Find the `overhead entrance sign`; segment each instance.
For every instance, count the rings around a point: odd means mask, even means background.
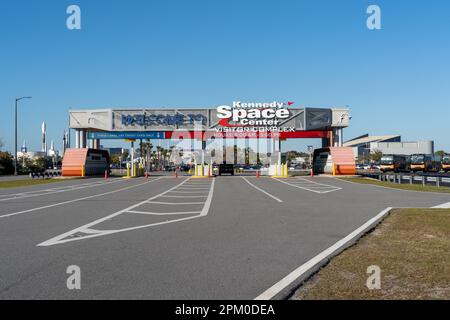
[[[116,139],[168,139],[181,140],[186,139],[206,141],[210,139],[273,139],[282,141],[293,138],[314,138],[321,139],[323,147],[342,144],[342,129],[348,126],[351,119],[348,108],[295,108],[295,103],[290,101],[285,102],[275,101],[257,102],[235,101],[229,104],[210,108],[181,109],[177,108],[105,109],[79,110],[70,109],[70,128],[75,130],[75,146],[83,148],[87,146],[87,139],[93,140],[93,145],[99,144],[99,140]]]
[[[311,131],[315,130],[328,131],[333,127],[348,127],[348,109],[304,108],[292,108],[293,102],[245,102],[235,101],[229,105],[223,105],[216,108],[198,109],[112,109],[96,110],[70,110],[70,128],[95,132],[104,131],[102,132],[116,133],[124,136],[102,135],[96,133],[97,137],[90,134],[89,138],[105,139],[112,138],[125,138],[132,132],[140,132],[144,134],[143,139],[150,132],[171,132],[180,130],[191,131],[243,132],[282,132],[291,133],[301,131]]]

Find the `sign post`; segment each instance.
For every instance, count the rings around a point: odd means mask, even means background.
[[[314,147],[311,145],[310,144],[307,148],[309,156],[309,162],[311,168],[312,166],[312,155],[314,151]]]
[[[126,139],[127,142],[131,142],[131,151],[130,149],[131,157],[131,162],[130,166],[131,172],[131,176],[134,177],[136,176],[135,172],[134,155],[134,145],[135,139]]]

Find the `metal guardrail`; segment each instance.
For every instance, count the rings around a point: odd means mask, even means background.
[[[421,174],[399,173],[389,173],[376,172],[372,173],[358,173],[363,176],[376,179],[380,181],[389,182],[400,184],[421,184],[424,186],[428,185],[432,185],[438,187],[450,187],[450,176],[443,174]]]
[[[29,173],[29,177],[32,179],[48,179],[52,178],[59,177],[62,175],[61,170],[46,170],[48,171],[40,172],[33,172]]]

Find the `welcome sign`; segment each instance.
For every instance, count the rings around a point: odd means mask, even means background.
[[[238,132],[286,132],[316,130],[329,130],[332,125],[333,109],[311,108],[293,108],[294,103],[274,101],[270,102],[251,102],[235,101],[228,105],[221,105],[214,108],[192,109],[167,109],[163,108],[155,109],[150,108],[140,109],[112,109],[90,110],[70,110],[70,127],[74,129],[87,129],[87,131],[130,132],[168,132],[180,130],[195,131]]]

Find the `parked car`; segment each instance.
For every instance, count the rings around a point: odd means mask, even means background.
[[[371,166],[368,164],[358,164],[357,167],[358,170],[369,170]]]
[[[223,174],[227,174],[234,175],[234,165],[232,164],[220,164],[219,167],[219,171],[218,173],[220,177]]]

